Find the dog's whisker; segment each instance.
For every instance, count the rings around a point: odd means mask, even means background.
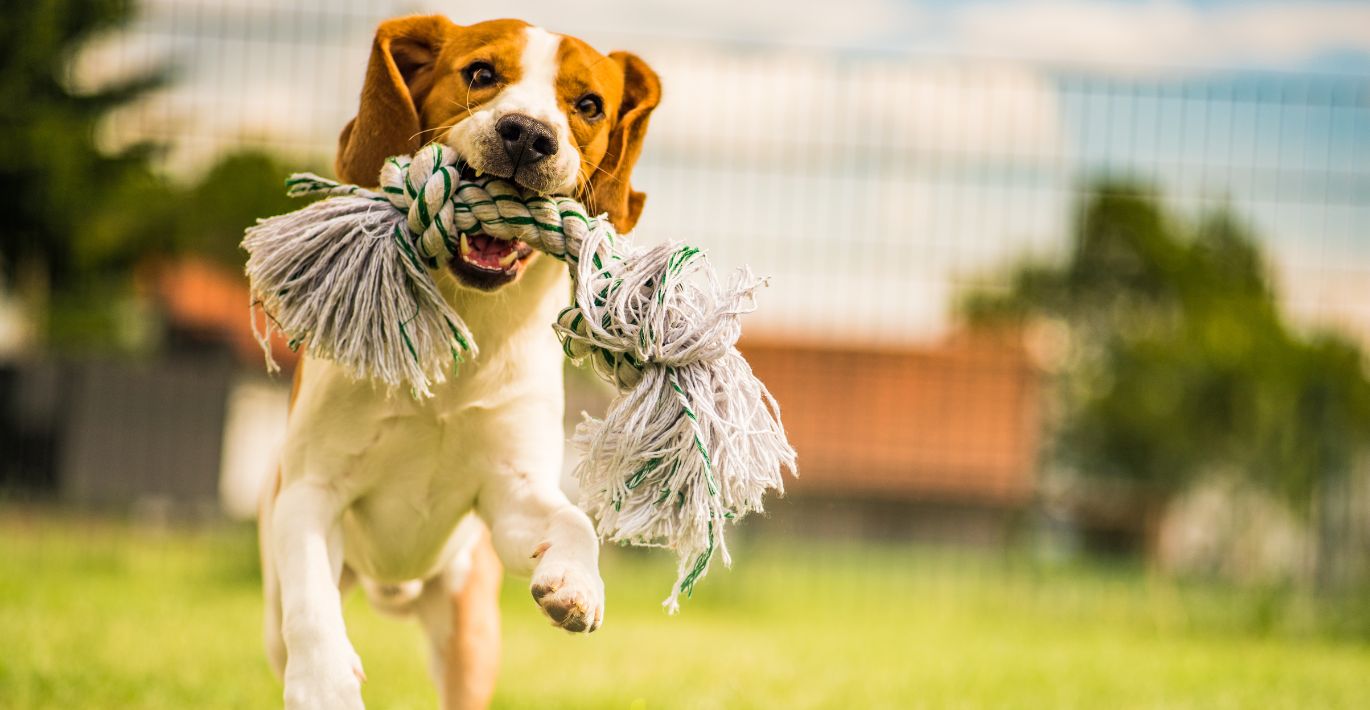
[[[454,124],[444,124],[433,128],[421,130],[409,136],[410,141],[416,138],[421,138],[423,134],[431,132],[435,133],[440,131],[449,130]]]

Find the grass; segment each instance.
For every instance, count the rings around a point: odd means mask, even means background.
[[[1370,642],[1324,628],[1321,611],[1297,599],[1157,581],[1132,567],[1030,565],[1023,557],[893,546],[777,543],[740,546],[733,572],[716,567],[678,617],[666,617],[657,605],[673,575],[669,555],[608,551],[604,571],[609,593],[607,625],[591,637],[574,637],[548,627],[517,579],[504,587],[505,645],[497,708],[1313,707],[1363,707],[1370,698]],[[245,528],[169,529],[0,509],[0,708],[255,708],[279,706],[280,686],[268,671],[259,642],[259,595],[252,530]],[[346,604],[350,633],[367,667],[366,699],[372,708],[435,708],[416,626],[373,613],[356,594]]]

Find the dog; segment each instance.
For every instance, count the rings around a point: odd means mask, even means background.
[[[598,568],[598,540],[590,521],[559,489],[563,455],[563,353],[550,325],[569,299],[567,267],[522,245],[479,235],[461,241],[459,255],[434,271],[443,294],[468,323],[481,352],[423,400],[355,377],[329,361],[311,358],[300,362],[293,383],[287,437],[276,479],[264,492],[259,517],[268,659],[283,683],[286,708],[333,710],[361,708],[362,665],[346,634],[340,596],[358,582],[375,607],[419,618],[431,646],[431,671],[445,709],[487,706],[493,694],[499,649],[497,597],[503,571],[531,579],[531,596],[555,625],[572,632],[593,632],[604,620],[604,591]],[[437,15],[396,18],[378,26],[356,116],[341,132],[335,170],[344,182],[374,186],[383,161],[436,140],[455,148],[474,173],[501,176],[537,193],[574,195],[626,234],[641,214],[645,196],[630,187],[631,174],[661,90],[656,73],[630,52],[602,55],[584,42],[511,19],[461,26]]]

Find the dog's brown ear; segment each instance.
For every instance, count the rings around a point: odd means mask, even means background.
[[[445,36],[456,25],[441,15],[399,17],[385,21],[377,29],[363,86],[357,115],[342,129],[334,170],[341,181],[364,185],[375,185],[384,160],[390,156],[412,153],[422,146],[419,108],[433,85],[435,64]]]
[[[646,197],[643,193],[632,190],[630,183],[631,172],[640,153],[651,113],[661,99],[661,87],[657,75],[643,60],[633,54],[625,52],[613,52],[608,57],[620,66],[624,74],[624,97],[610,135],[605,155],[590,181],[590,189],[586,191],[592,198],[589,206],[594,213],[607,213],[618,232],[625,233],[631,230],[640,216]]]

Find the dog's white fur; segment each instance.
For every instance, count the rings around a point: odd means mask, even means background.
[[[481,354],[422,401],[352,377],[328,360],[305,361],[289,422],[278,494],[265,496],[262,521],[268,656],[284,679],[287,708],[360,709],[361,663],[346,635],[339,592],[345,571],[358,577],[374,602],[385,608],[415,610],[433,640],[435,679],[442,683],[442,649],[451,621],[446,603],[426,604],[424,598],[460,586],[470,547],[482,533],[472,511],[488,524],[496,551],[508,572],[530,577],[540,605],[566,628],[591,631],[603,621],[604,593],[599,573],[597,539],[589,519],[559,490],[563,451],[563,354],[549,325],[566,302],[569,285],[564,265],[544,256],[532,259],[519,280],[491,294],[462,289],[445,270],[438,282],[479,343]],[[579,163],[553,89],[558,38],[534,27],[529,32],[523,80],[485,108],[491,121],[512,110],[555,122],[572,183]],[[472,130],[467,119],[447,139],[460,151],[462,138]]]
[[[543,122],[556,132],[559,145],[557,153],[551,157],[549,167],[559,178],[548,191],[557,194],[568,194],[574,190],[579,166],[579,152],[574,144],[567,116],[558,106],[554,86],[559,66],[556,58],[561,37],[536,27],[526,29],[526,40],[521,57],[523,73],[519,81],[503,89],[496,99],[470,112],[466,118],[451,129],[446,141],[475,166],[480,168],[478,145],[483,137],[492,135],[495,123],[507,114],[522,114]]]

